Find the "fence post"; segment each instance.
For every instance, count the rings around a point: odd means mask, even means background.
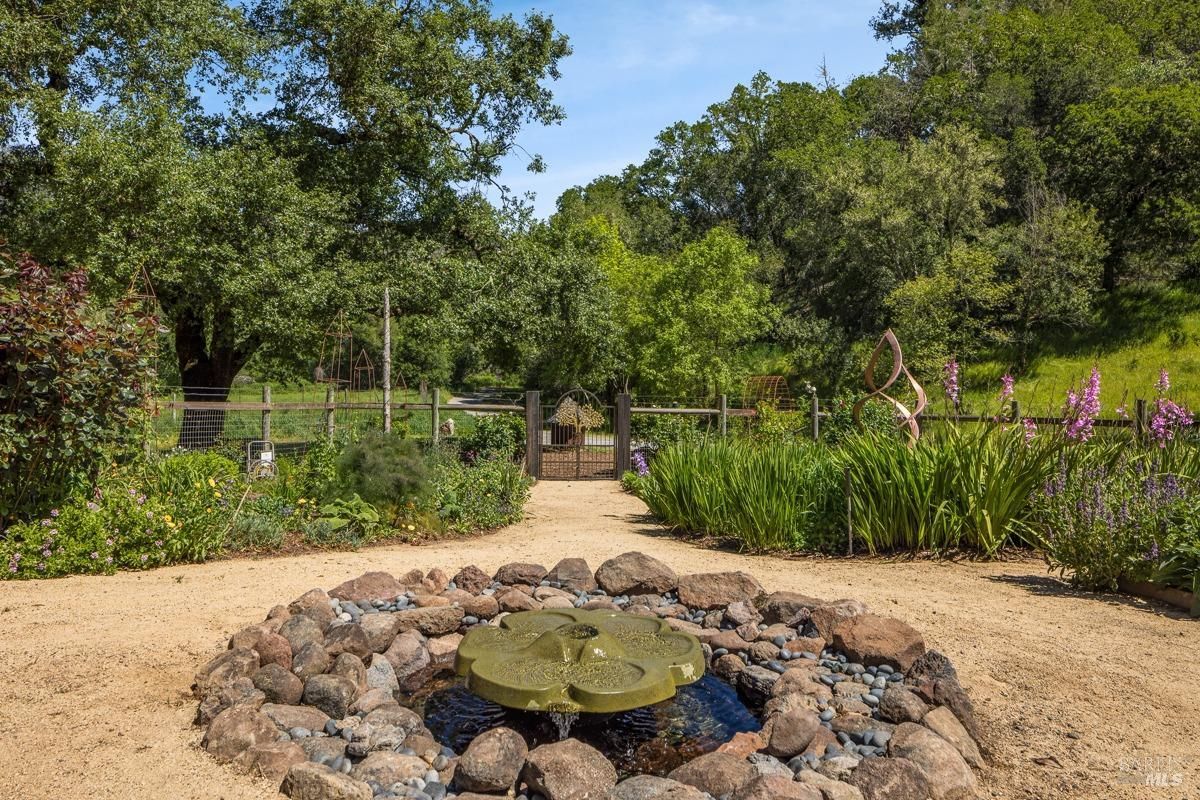
[[[1144,441],[1147,424],[1147,407],[1145,399],[1135,399],[1135,410],[1134,427],[1136,440],[1140,443]]]
[[[818,396],[814,393],[811,397],[811,420],[812,438],[814,442],[819,441],[820,435],[820,408]]]
[[[614,477],[619,479],[631,469],[631,396],[627,393],[622,393],[617,396],[615,427],[615,468]]]
[[[847,536],[847,555],[853,556],[853,535],[852,512],[852,487],[849,467],[844,467],[843,472],[844,486],[844,490],[846,497],[846,514]]]
[[[535,479],[540,479],[542,425],[541,418],[540,391],[526,391],[525,398],[526,448],[526,470],[529,476]]]
[[[325,401],[326,405],[325,414],[325,427],[327,437],[332,441],[334,435],[335,423],[335,404],[335,388],[333,383],[327,384]]]
[[[383,429],[385,433],[390,433],[392,428],[391,359],[391,325],[390,294],[389,289],[385,285],[383,295],[383,361],[382,365],[383,387]]]
[[[431,421],[432,425],[431,436],[431,440],[434,444],[438,443],[440,436],[440,411],[439,407],[440,403],[440,389],[435,387],[432,391],[431,412]]]
[[[271,387],[265,384],[262,389],[262,401],[266,407],[261,414],[261,439],[268,442],[271,438],[271,413],[270,409],[271,399]]]
[[[1021,420],[1019,401],[1015,398],[1011,400],[1011,421],[1015,422]]]
[[[728,408],[727,395],[723,394],[719,396],[718,406],[719,414],[719,429],[721,437],[726,437],[728,428]]]

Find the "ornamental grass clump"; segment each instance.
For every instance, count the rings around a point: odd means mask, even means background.
[[[838,530],[837,518],[840,474],[827,447],[809,442],[766,447],[724,441],[698,445],[677,443],[656,455],[649,473],[637,486],[641,496],[654,514],[675,529],[699,535],[731,537],[745,550],[758,551],[784,549],[826,549]]]

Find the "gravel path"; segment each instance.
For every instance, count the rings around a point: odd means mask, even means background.
[[[850,561],[756,557],[704,549],[668,538],[644,516],[645,507],[610,483],[544,483],[535,487],[526,522],[481,539],[418,547],[396,546],[356,552],[213,563],[115,575],[0,584],[0,798],[267,800],[278,797],[273,788],[217,764],[198,748],[199,732],[190,725],[195,705],[188,691],[194,668],[225,647],[228,635],[312,587],[327,588],[372,568],[401,573],[413,567],[455,569],[472,561],[489,572],[507,561],[530,560],[550,566],[562,556],[585,556],[594,568],[611,555],[638,548],[665,560],[680,572],[743,569],[754,573],[768,589],[790,589],[830,599],[853,597],[912,624],[955,662],[989,740],[992,764],[983,777],[983,796],[1014,798],[1200,798],[1200,621],[1120,597],[1075,594],[1047,576],[1041,562],[978,563]],[[1127,768],[1135,762],[1180,775],[1183,784],[1162,788],[1133,787]]]

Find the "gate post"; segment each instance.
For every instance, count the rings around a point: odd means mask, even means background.
[[[536,480],[540,479],[541,465],[542,419],[539,391],[527,391],[525,395],[526,453],[525,461],[527,474]]]
[[[617,396],[615,423],[615,454],[614,477],[618,480],[631,469],[631,396],[627,393],[622,393]]]
[[[435,445],[439,442],[440,432],[440,389],[435,387],[432,391],[431,408],[431,441]]]

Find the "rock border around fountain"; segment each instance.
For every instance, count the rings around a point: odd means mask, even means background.
[[[743,571],[678,576],[668,565],[643,553],[626,553],[604,562],[594,573],[582,558],[563,559],[550,570],[529,562],[506,564],[491,576],[472,565],[451,576],[439,569],[402,575],[370,572],[327,591],[314,589],[230,637],[229,648],[198,670],[193,687],[203,746],[214,758],[279,782],[282,793],[297,800],[365,800],[395,797],[474,800],[504,795],[549,800],[768,800],[903,800],[930,797],[941,800],[976,797],[976,770],[984,766],[974,709],[947,657],[927,649],[919,633],[900,620],[873,614],[858,600],[825,601],[792,592],[769,592]],[[459,646],[470,631],[504,638],[527,610],[562,609],[566,620],[579,610],[653,621],[657,629],[687,633],[700,641],[706,670],[732,685],[763,723],[758,733],[744,733],[662,776],[634,775],[621,780],[604,754],[574,738],[530,748],[519,733],[506,728],[488,729],[459,753],[436,742],[420,715],[400,702],[456,669],[467,672],[479,655]]]

